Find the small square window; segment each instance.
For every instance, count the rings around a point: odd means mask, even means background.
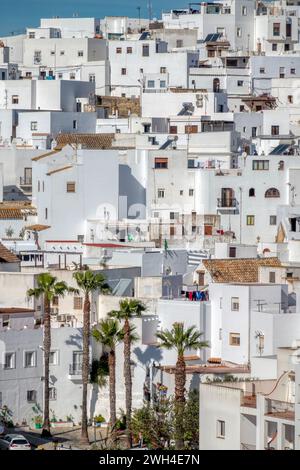
[[[271,128],[271,134],[272,136],[277,135],[279,135],[279,126],[277,125],[272,125]]]
[[[58,351],[56,350],[57,351],[52,351],[50,352],[50,356],[49,361],[50,365],[58,365]]]
[[[277,225],[277,216],[275,215],[271,215],[270,218],[270,225],[275,226]]]
[[[264,74],[265,73],[265,69],[266,68],[262,67],[260,69],[260,74]]]
[[[65,55],[65,51],[63,50],[61,50],[60,53],[61,56],[64,56]]]
[[[185,191],[181,190],[179,192],[180,196],[183,196],[184,192]]]
[[[82,297],[74,296],[73,302],[73,306],[74,310],[82,310],[83,306],[83,299]]]
[[[14,369],[15,367],[15,353],[5,353],[4,362],[4,369]]]
[[[165,189],[158,189],[158,198],[164,198],[165,196]]]
[[[121,75],[126,75],[127,73],[127,69],[126,68],[122,68],[121,71]]]
[[[133,49],[131,48],[133,47],[127,47],[127,54],[132,54]]]
[[[67,192],[70,193],[75,193],[76,191],[76,183],[74,182],[67,182]]]
[[[38,124],[35,120],[34,122],[31,122],[31,131],[37,131],[38,129]]]
[[[36,390],[28,390],[27,393],[27,402],[30,403],[36,403],[37,399],[37,394]]]
[[[122,48],[121,47],[117,47],[116,49],[116,53],[119,54],[123,53],[122,52]]]
[[[194,194],[194,189],[189,189],[189,195],[191,198]]]
[[[167,68],[165,67],[160,67],[160,72],[161,74],[165,74],[167,72]]]
[[[242,37],[242,30],[239,26],[237,29],[237,37]]]
[[[277,43],[272,43],[272,51],[277,51]]]
[[[243,86],[243,82],[244,83],[242,80],[238,80],[237,83],[238,86]]]
[[[50,387],[49,390],[49,400],[53,401],[56,400],[57,400],[57,389],[54,387]]]
[[[78,57],[83,57],[84,56],[84,52],[85,51],[81,50],[79,51],[78,52]]]
[[[275,284],[276,280],[276,273],[272,271],[273,272],[269,272],[269,282]]]
[[[232,297],[231,300],[231,310],[234,311],[239,311],[239,298],[237,297]]]
[[[295,75],[296,73],[296,69],[295,68],[291,68],[290,70],[290,74]]]
[[[19,95],[12,95],[12,104],[19,104]]]
[[[229,336],[229,342],[231,346],[240,346],[240,333],[230,333]]]

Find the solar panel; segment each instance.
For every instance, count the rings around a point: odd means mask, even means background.
[[[289,147],[289,145],[287,144],[282,144],[278,145],[275,149],[274,148],[270,154],[271,155],[282,155]]]
[[[145,32],[147,31],[143,32],[139,39],[140,40],[145,40],[149,38],[149,32]]]
[[[214,42],[218,40],[222,35],[223,34],[217,33],[211,33],[213,34],[208,34],[205,39],[204,42]]]

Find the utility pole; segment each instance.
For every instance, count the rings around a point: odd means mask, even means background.
[[[137,8],[138,12],[139,26],[139,30],[141,26],[141,7],[139,6]]]
[[[149,19],[151,22],[152,18],[152,4],[151,0],[148,0],[148,5]]]

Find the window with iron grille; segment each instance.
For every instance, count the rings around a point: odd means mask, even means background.
[[[240,333],[230,333],[229,337],[230,341],[229,340],[230,344],[230,345],[235,346],[240,346]]]
[[[49,400],[53,401],[56,400],[57,400],[57,389],[54,387],[50,387],[49,390]]]
[[[168,158],[162,158],[159,157],[155,158],[155,169],[168,169]]]
[[[232,297],[231,300],[231,310],[234,311],[239,311],[239,298],[237,297]]]
[[[83,301],[82,297],[75,296],[73,300],[73,306],[74,310],[82,310],[83,306]]]
[[[5,369],[14,369],[15,367],[15,353],[11,353],[5,353],[4,368]]]

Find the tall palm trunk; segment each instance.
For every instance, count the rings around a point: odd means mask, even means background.
[[[81,442],[85,444],[89,444],[88,431],[87,406],[87,392],[89,376],[89,346],[90,324],[90,303],[89,294],[86,292],[84,301],[83,318],[83,346],[82,369],[82,412],[81,435]]]
[[[127,447],[130,448],[132,443],[131,434],[131,419],[132,397],[132,387],[131,366],[130,362],[131,356],[131,349],[130,328],[130,324],[128,319],[126,319],[124,325],[124,368],[125,390],[126,416],[127,440]]]
[[[44,342],[43,346],[44,350],[44,415],[42,435],[46,437],[51,436],[50,429],[49,406],[49,377],[50,373],[49,369],[50,361],[51,339],[51,325],[50,308],[50,304],[49,300],[45,297],[44,302]]]
[[[111,349],[109,353],[108,363],[109,367],[109,383],[110,405],[110,415],[111,429],[115,429],[114,428],[116,421],[116,370],[115,372],[116,363],[115,350]]]
[[[184,429],[183,422],[185,402],[185,394],[186,372],[186,367],[183,355],[179,355],[177,359],[175,377],[175,432],[176,450],[182,450],[184,447]]]

